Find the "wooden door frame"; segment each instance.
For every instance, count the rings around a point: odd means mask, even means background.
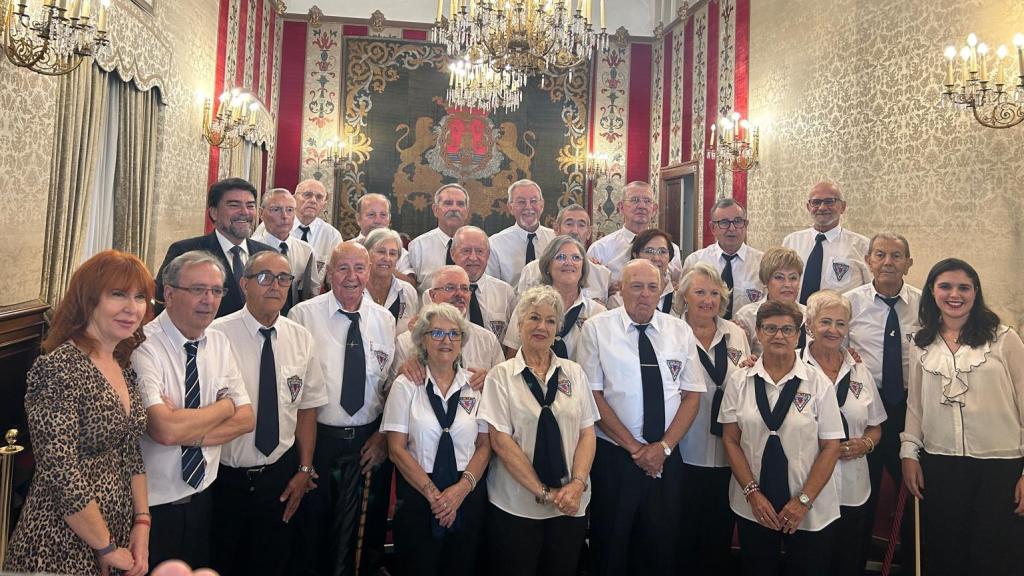
[[[662,195],[667,189],[666,184],[692,174],[694,178],[694,200],[690,209],[694,225],[692,233],[692,245],[695,251],[701,248],[701,220],[698,207],[698,196],[701,189],[699,166],[698,161],[690,161],[666,166],[661,168],[659,174],[659,206],[658,225],[660,229],[669,231],[668,224],[676,224],[669,233],[674,235],[680,224],[677,217],[681,209],[679,205],[681,200],[677,198],[672,202]],[[676,238],[677,242],[682,246],[681,238]]]

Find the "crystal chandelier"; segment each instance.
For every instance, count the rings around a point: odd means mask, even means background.
[[[710,141],[706,154],[707,159],[716,160],[718,164],[732,172],[747,172],[758,164],[759,146],[759,131],[757,127],[750,124],[747,119],[742,119],[739,113],[734,111],[727,117],[721,118],[717,124],[720,128],[716,130],[716,124],[712,124],[710,131]]]
[[[612,178],[609,156],[605,153],[588,153],[583,164],[587,179],[593,181],[602,178]]]
[[[258,140],[257,118],[261,105],[251,93],[237,88],[224,91],[218,98],[218,105],[215,112],[212,100],[206,99],[204,103],[203,120],[203,138],[212,146],[223,149],[235,148],[243,139]]]
[[[488,113],[501,107],[506,113],[519,109],[522,99],[522,89],[526,81],[526,76],[512,70],[504,70],[497,72],[485,64],[472,62],[468,58],[454,61],[449,64],[450,80],[447,96],[447,102],[454,107],[478,109]]]
[[[967,36],[967,44],[958,50],[952,44],[945,49],[946,68],[943,97],[944,102],[963,111],[970,110],[978,122],[989,128],[1008,128],[1024,122],[1024,34],[1018,33],[1013,37],[1017,53],[1016,67],[1005,45],[1000,45],[996,50],[993,58],[987,45],[979,42],[977,36],[972,33]],[[960,64],[956,64],[959,55]]]
[[[44,0],[34,17],[28,5],[29,0],[7,0],[3,18],[3,48],[8,60],[16,66],[26,68],[41,74],[53,76],[66,74],[76,69],[85,58],[92,57],[101,49],[109,44],[107,20],[110,0],[99,1],[95,16],[92,0]]]

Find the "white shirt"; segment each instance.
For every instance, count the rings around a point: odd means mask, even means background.
[[[510,318],[518,300],[514,289],[507,283],[484,273],[477,281],[476,294],[485,326],[492,331],[500,342],[504,339]],[[469,308],[467,302],[467,318]]]
[[[364,298],[358,310],[360,315],[359,322],[365,360],[365,380],[364,405],[353,415],[349,415],[340,405],[342,380],[347,349],[346,343],[350,322],[349,318],[340,312],[341,306],[333,292],[329,292],[301,303],[292,308],[289,317],[307,329],[312,334],[315,344],[314,354],[320,362],[322,372],[325,377],[328,401],[318,412],[318,423],[339,427],[351,427],[367,425],[375,421],[382,414],[384,384],[395,355],[395,328],[394,317],[385,309]]]
[[[525,267],[526,250],[529,232],[516,223],[489,238],[490,254],[486,273],[513,286],[517,286],[520,278],[520,272]],[[550,228],[540,226],[532,233],[536,235],[533,242],[535,250],[535,258],[539,259],[547,245],[555,236],[554,231]]]
[[[442,430],[430,402],[427,386],[414,384],[404,376],[400,376],[394,383],[388,396],[380,431],[407,434],[407,449],[423,470],[429,474],[433,472],[434,462]],[[470,373],[461,368],[441,401],[447,411],[447,401],[456,394],[460,395],[459,405],[452,425],[449,430],[454,446],[457,469],[464,472],[475,452],[475,444],[478,433],[488,431],[487,424],[477,418],[480,404],[480,393],[473,390],[469,384]],[[435,384],[434,394],[442,395]],[[432,379],[428,368],[427,378]]]
[[[878,426],[888,418],[886,412],[870,373],[865,364],[855,362],[849,352],[845,352],[843,363],[833,386],[837,394],[837,384],[849,373],[850,377],[849,390],[844,404],[840,408],[842,416],[846,418],[849,431],[849,438],[862,438],[869,426]],[[859,506],[865,503],[870,495],[871,487],[868,463],[866,457],[847,460],[840,459],[837,463],[834,473],[839,490],[841,506]],[[802,359],[823,378],[829,379],[807,347],[802,351]]]
[[[307,242],[311,245],[316,259],[316,267],[319,281],[323,284],[326,266],[334,249],[343,241],[341,233],[335,228],[317,216],[310,224]],[[293,222],[291,236],[302,239],[301,221],[296,217]],[[262,234],[265,230],[265,225],[261,222],[254,234]]]
[[[467,322],[469,329],[462,342],[462,366],[473,369],[482,369],[489,370],[506,359],[494,334],[485,328]],[[408,331],[399,335],[397,339],[395,360],[392,365],[390,380],[396,380],[402,367],[408,359],[416,357],[416,347],[412,341],[412,333]]]
[[[687,464],[704,467],[729,467],[722,439],[710,433],[712,403],[717,387],[714,381],[702,364],[698,367],[707,389],[701,396],[699,410],[690,428],[680,443],[680,453],[683,460]],[[730,321],[719,318],[715,321],[717,329],[712,341],[711,349],[705,349],[699,340],[695,338],[696,345],[706,352],[713,366],[715,361],[714,347],[724,339],[726,343],[728,361],[723,389],[730,376],[739,369],[739,364],[750,355],[745,335],[741,329]]]
[[[588,275],[584,282],[583,294],[602,303],[607,302],[611,274],[610,270],[603,265],[590,262]],[[542,280],[538,261],[533,261],[522,269],[515,292],[520,295],[530,288],[542,284]]]
[[[587,375],[591,389],[604,393],[604,398],[626,428],[638,442],[647,442],[642,438],[643,420],[643,390],[638,348],[638,332],[635,324],[622,307],[593,316],[583,327],[583,336],[577,350],[577,356]],[[696,340],[689,326],[678,318],[659,312],[655,312],[646,331],[657,357],[663,384],[665,407],[665,429],[670,425],[681,402],[682,391],[702,392],[706,390],[696,350]],[[599,427],[597,436],[614,443]]]
[[[482,405],[479,416],[496,430],[511,436],[530,462],[532,462],[541,407],[525,382],[522,373],[527,368],[520,352],[515,357],[498,365],[489,373],[484,386]],[[551,409],[559,428],[567,469],[572,473],[576,447],[582,430],[592,427],[599,417],[593,395],[588,388],[586,375],[577,363],[556,357],[553,353],[550,366],[540,386],[546,391],[548,379],[559,369],[558,388]],[[488,498],[491,504],[508,513],[516,516],[538,520],[562,516],[556,507],[537,503],[531,491],[517,482],[499,456],[491,459],[487,478]],[[582,495],[576,517],[584,516],[592,493],[588,485]]]
[[[184,408],[186,352],[184,346],[187,341],[165,311],[144,327],[146,339],[132,354],[132,365],[137,374],[139,391],[145,408],[164,403],[162,396],[166,396],[176,408]],[[149,504],[153,506],[176,501],[207,489],[216,479],[222,446],[203,446],[201,449],[205,463],[205,476],[198,490],[193,488],[182,479],[182,451],[179,445],[168,446],[156,442],[149,434],[144,434],[140,441],[142,454],[146,469]],[[199,408],[215,404],[219,390],[224,389],[236,408],[250,403],[239,369],[231,353],[228,338],[218,331],[207,331],[199,340],[196,359],[200,392]]]
[[[582,334],[582,328],[586,320],[606,310],[604,306],[581,293],[572,305],[565,312],[566,316],[570,309],[582,304],[583,307],[574,325],[562,340],[565,344],[569,359],[576,361],[578,344]],[[520,312],[520,308],[517,304],[509,324],[510,328],[507,332],[503,344],[507,347],[517,351],[521,346],[521,339],[518,327]]]
[[[741,326],[744,330],[746,334],[749,347],[752,354],[760,356],[762,352],[762,348],[756,336],[756,316],[759,309],[768,299],[766,299],[746,305],[735,312],[733,316],[733,321]],[[802,304],[796,303],[803,316],[806,317],[806,306]]]
[[[255,447],[255,429],[224,445],[221,454],[221,462],[231,467],[244,468],[273,464],[294,444],[298,410],[316,408],[326,403],[327,398],[325,386],[319,363],[313,354],[314,346],[313,337],[304,327],[280,315],[273,325],[275,332],[271,337],[277,376],[277,389],[279,442],[277,448],[267,457]],[[234,359],[239,368],[246,391],[251,401],[258,420],[261,407],[259,403],[260,366],[265,338],[259,330],[264,327],[252,315],[246,306],[240,310],[216,320],[210,325],[210,330],[223,333],[229,342]]]
[[[953,355],[940,335],[925,349],[914,347],[911,361],[905,431],[901,434],[901,458],[918,458],[918,451],[922,448],[930,454],[961,456],[983,459],[995,458],[1002,459],[1024,457],[1024,344],[1013,329],[1000,325],[994,342],[975,348],[963,345]]]
[[[398,301],[398,317],[396,321],[396,336],[409,330],[408,323],[417,313],[419,308],[419,296],[415,288],[407,282],[393,277],[390,288],[383,307],[390,312],[393,305]],[[364,301],[374,302],[368,287],[364,292]]]
[[[870,371],[874,381],[878,387],[882,387],[882,374],[885,328],[890,308],[885,302],[878,297],[873,283],[869,283],[849,291],[845,295],[850,302],[852,310],[848,340],[850,347],[857,351]],[[901,343],[904,387],[909,383],[909,368],[913,334],[919,329],[918,314],[921,293],[919,289],[904,283],[898,295],[899,299],[895,306],[903,339]]]
[[[396,271],[401,274],[408,274],[413,272],[413,270],[409,263],[408,251],[407,251],[404,246],[399,245],[399,258],[395,266]],[[358,235],[350,240],[364,245],[366,236],[361,233]]]
[[[620,281],[622,269],[630,260],[630,248],[636,234],[623,227],[617,231],[601,238],[591,245],[587,253],[588,257],[596,259],[611,271],[611,281]],[[668,271],[673,279],[679,279],[682,269],[682,263],[679,246],[673,243],[674,255],[668,266]]]
[[[736,371],[728,380],[719,418],[722,424],[734,423],[738,425],[741,433],[740,446],[756,481],[760,473],[765,445],[770,433],[757,407],[755,395],[755,376],[759,375],[764,379],[769,406],[774,408],[785,383],[795,375],[801,379],[797,394],[778,432],[788,463],[788,482],[791,495],[795,496],[801,491],[820,452],[819,440],[843,439],[843,429],[834,386],[797,357],[792,370],[776,383],[765,370],[761,358],[752,367]],[[834,476],[830,476],[797,529],[818,532],[840,516],[838,487]],[[733,476],[730,485],[730,506],[735,513],[753,522],[757,522],[742,492],[742,488]]]
[[[431,287],[431,281],[434,271],[440,267],[445,265],[448,252],[448,242],[452,239],[439,228],[435,228],[412,239],[408,247],[408,265],[416,276],[419,289],[422,294]]]
[[[289,247],[285,256],[291,269],[291,273],[295,276],[294,282],[299,283],[298,290],[314,295],[319,295],[321,291],[321,275],[318,270],[312,246],[308,243],[294,236],[289,235],[287,239],[283,241],[264,229],[262,233],[258,232],[252,236],[252,239],[270,246],[280,254],[282,241]],[[305,272],[312,260],[312,267],[310,276],[311,286],[307,289],[301,285]]]
[[[745,305],[760,300],[766,291],[759,278],[760,263],[764,253],[743,243],[736,252],[731,264],[733,279],[733,314]],[[726,263],[725,253],[717,242],[687,256],[683,264],[684,273],[695,266],[700,261],[711,265],[720,273],[724,270]]]
[[[823,243],[822,273],[820,289],[832,289],[842,293],[872,281],[872,275],[864,260],[870,241],[864,236],[845,229],[839,225],[824,233],[826,239]],[[790,233],[783,239],[783,246],[795,250],[804,262],[805,274],[809,256],[816,243],[816,238],[819,233],[814,227]]]

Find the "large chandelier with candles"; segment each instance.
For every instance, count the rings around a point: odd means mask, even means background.
[[[41,74],[55,76],[69,73],[77,68],[85,59],[93,56],[101,49],[109,44],[107,20],[110,0],[95,1],[87,0],[43,0],[41,6],[36,10],[29,8],[29,0],[0,0],[4,4],[2,44],[7,58],[15,66],[27,68]]]
[[[977,36],[972,33],[967,36],[967,44],[958,49],[951,45],[945,49],[946,67],[943,96],[945,102],[965,112],[969,109],[977,121],[986,127],[995,128],[1008,128],[1024,122],[1024,34],[1017,33],[1013,40],[1016,50],[1016,58],[1011,57],[1006,45],[1000,45],[993,53],[985,43],[979,42]]]
[[[223,92],[217,100],[216,110],[211,99],[205,99],[203,114],[203,138],[212,146],[223,149],[229,149],[238,146],[243,139],[258,140],[257,116],[262,105],[252,94],[239,88],[232,88]]]
[[[510,70],[496,71],[486,64],[472,62],[469,57],[449,62],[450,83],[447,93],[447,102],[455,107],[478,109],[488,112],[501,108],[506,112],[516,111],[522,102],[522,89],[526,81],[526,76]]]

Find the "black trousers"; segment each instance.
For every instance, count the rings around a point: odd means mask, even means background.
[[[211,488],[191,496],[186,503],[168,503],[150,507],[152,524],[150,532],[149,564],[152,569],[162,562],[171,559],[181,559],[194,568],[211,566],[210,546],[211,526]]]
[[[677,543],[681,554],[678,565],[691,575],[718,575],[730,573],[730,554],[735,523],[735,516],[729,505],[729,489],[732,471],[727,467],[718,468],[689,465],[684,463],[682,467],[683,475],[683,486],[681,502],[680,538]]]
[[[975,574],[989,576],[1020,576],[1024,571],[1024,518],[1014,515],[1014,491],[1024,465],[1024,459],[978,459],[966,457],[931,455],[922,452],[920,460],[925,483],[924,498],[921,502],[922,542],[922,574],[937,576]]]
[[[332,427],[318,424],[314,466],[319,475],[316,489],[307,494],[300,507],[301,517],[297,522],[293,543],[295,550],[296,573],[328,576],[354,576],[358,532],[364,482],[360,464],[360,451],[370,436],[379,429],[378,421],[368,425],[351,428]],[[361,573],[368,573],[366,562],[367,535],[371,529],[370,521],[387,522],[385,517],[375,518],[371,510],[378,509],[386,510],[386,502],[382,505],[368,506],[367,523],[364,534],[364,552],[361,562]],[[381,492],[380,486],[385,480],[377,469],[371,479],[371,501],[375,492]]]
[[[785,575],[790,576],[832,576],[830,561],[834,523],[817,532],[799,530],[791,535],[767,528],[757,523],[738,517],[737,521],[741,548],[742,572],[744,576],[775,576],[782,573],[780,566],[782,546],[785,545],[786,555],[786,566]]]
[[[863,545],[864,524],[868,517],[868,507],[866,503],[860,506],[841,506],[840,511],[841,515],[840,519],[834,522],[835,529],[832,556],[832,576],[863,576],[867,559],[866,554],[867,550]]]
[[[587,516],[576,517],[560,516],[542,520],[524,518],[508,513],[492,505],[488,505],[486,515],[489,562],[488,576],[577,576],[579,558],[586,534]]]
[[[591,538],[592,570],[595,575],[620,576],[624,574],[675,575],[678,540],[678,532],[683,486],[682,461],[677,448],[665,461],[661,479],[650,478],[636,463],[625,449],[599,438],[591,476],[593,485]]]
[[[398,563],[397,576],[470,576],[475,574],[481,534],[484,524],[484,515],[487,501],[485,485],[480,484],[466,496],[460,508],[461,526],[458,531],[445,533],[442,539],[434,539],[431,527],[432,514],[428,501],[400,476],[396,488],[397,498],[393,534]]]
[[[223,576],[244,576],[252,574],[278,575],[283,576],[290,573],[290,546],[292,535],[292,524],[283,522],[285,504],[279,500],[288,483],[297,471],[298,461],[294,447],[271,465],[257,468],[233,468],[221,464],[217,479],[213,486],[213,567]]]
[[[867,504],[867,515],[863,528],[863,555],[868,559],[873,541],[873,531],[883,475],[883,470],[888,472],[894,483],[894,490],[897,494],[903,483],[901,461],[899,457],[900,443],[899,435],[904,429],[906,413],[906,401],[895,404],[884,403],[888,419],[881,424],[882,434],[880,441],[873,452],[867,455],[871,487],[871,492]],[[899,535],[900,545],[894,557],[894,563],[904,566],[911,566],[914,560],[914,528],[912,496],[908,493]]]

